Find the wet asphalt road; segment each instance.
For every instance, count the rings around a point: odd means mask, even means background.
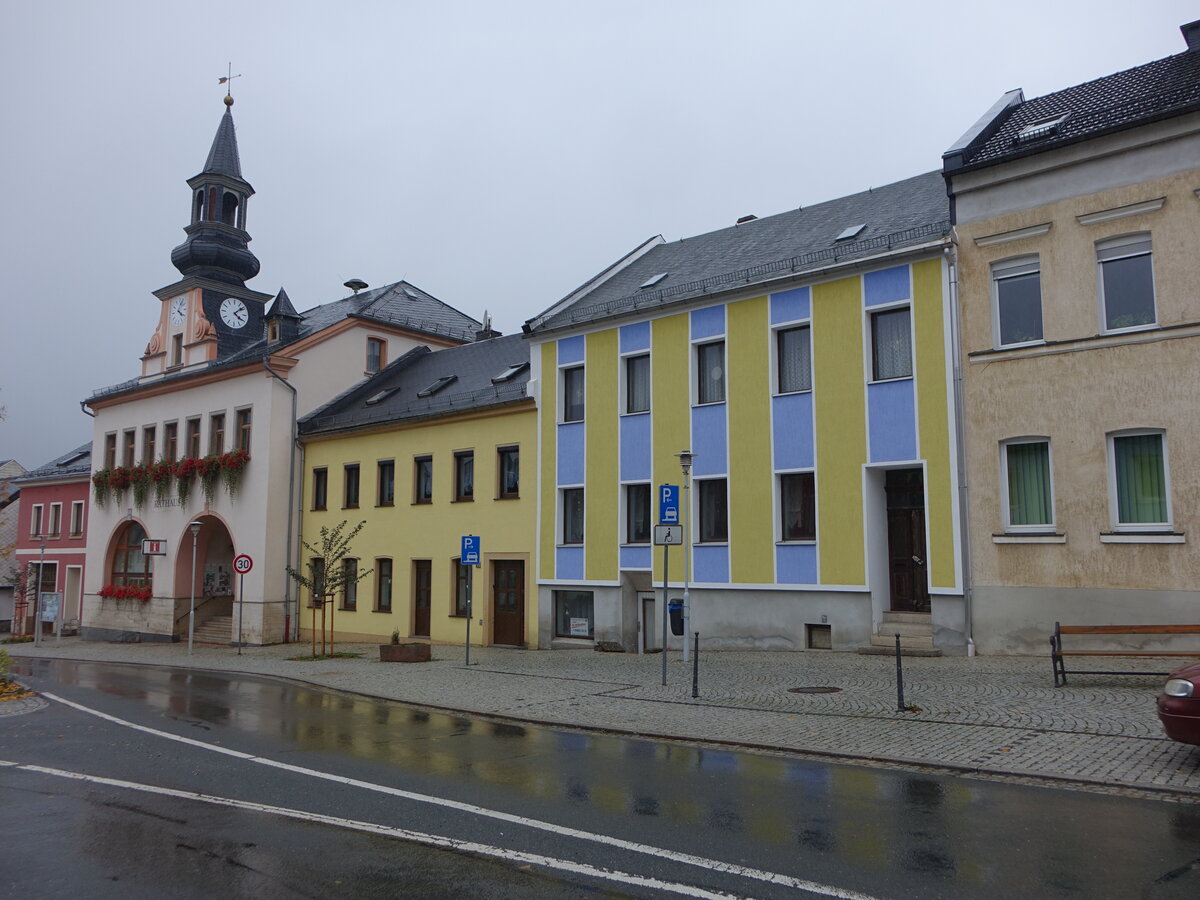
[[[0,884],[10,896],[83,896],[458,897],[653,896],[713,892],[759,897],[862,895],[881,898],[988,897],[1200,897],[1200,805],[1130,798],[966,778],[850,766],[525,726],[438,714],[269,679],[117,664],[19,659],[13,671],[33,688],[124,721],[114,722],[58,702],[32,714],[0,718],[0,760],[22,766],[0,766],[0,798],[9,839],[0,844]],[[465,850],[424,846],[426,835],[471,843]],[[203,793],[205,801],[150,792],[143,787]],[[618,870],[634,879],[610,878],[579,866]],[[79,781],[67,773],[100,776],[129,784]],[[229,798],[275,809],[221,806]],[[384,826],[390,833],[365,833],[356,822]],[[294,817],[312,814],[329,818],[315,823]],[[186,743],[126,723],[198,742]]]

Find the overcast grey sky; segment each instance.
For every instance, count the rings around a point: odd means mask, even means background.
[[[1,319],[0,456],[37,466],[91,438],[91,421],[78,406],[94,389],[133,377],[159,312],[152,291],[178,279],[169,257],[190,214],[186,179],[199,172],[224,109],[218,80],[230,60],[243,173],[258,191],[248,207],[248,228],[263,269],[249,286],[273,294],[283,284],[299,310],[339,298],[351,276],[377,286],[404,278],[477,318],[487,309],[506,334],[647,237],[660,233],[669,240],[729,226],[742,214],[770,215],[939,168],[940,154],[1006,90],[1021,86],[1029,98],[1182,51],[1180,25],[1200,15],[1192,2],[877,2],[840,3],[773,0],[589,2],[369,2],[365,0],[209,3],[168,0],[0,0],[4,192],[0,207]]]

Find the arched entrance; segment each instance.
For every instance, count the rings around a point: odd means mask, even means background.
[[[235,552],[230,532],[222,520],[212,515],[200,515],[185,527],[179,539],[175,570],[175,633],[186,641],[189,630],[189,617],[194,597],[196,639],[202,642],[230,643],[235,583],[232,563]],[[196,524],[200,525],[194,536],[192,526]]]

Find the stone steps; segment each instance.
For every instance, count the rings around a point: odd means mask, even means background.
[[[227,645],[232,642],[233,622],[233,615],[226,616],[214,616],[197,625],[194,630],[193,636],[194,642]]]
[[[896,640],[895,635],[900,634],[901,656],[941,657],[942,651],[934,646],[931,614],[925,613],[895,612],[889,611],[883,613],[882,620],[875,634],[871,635],[868,646],[859,648],[858,653],[866,655],[883,655],[895,653]]]

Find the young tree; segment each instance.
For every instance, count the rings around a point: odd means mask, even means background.
[[[328,652],[332,655],[334,646],[333,635],[334,631],[333,598],[369,575],[373,570],[355,568],[353,572],[348,571],[343,561],[355,558],[350,554],[352,542],[366,524],[365,519],[346,534],[347,520],[333,527],[321,526],[318,543],[302,542],[309,555],[306,572],[287,566],[288,573],[301,588],[308,590],[321,608],[321,655],[326,655],[326,604],[331,605],[328,620]],[[316,658],[316,610],[313,606],[313,657]]]

